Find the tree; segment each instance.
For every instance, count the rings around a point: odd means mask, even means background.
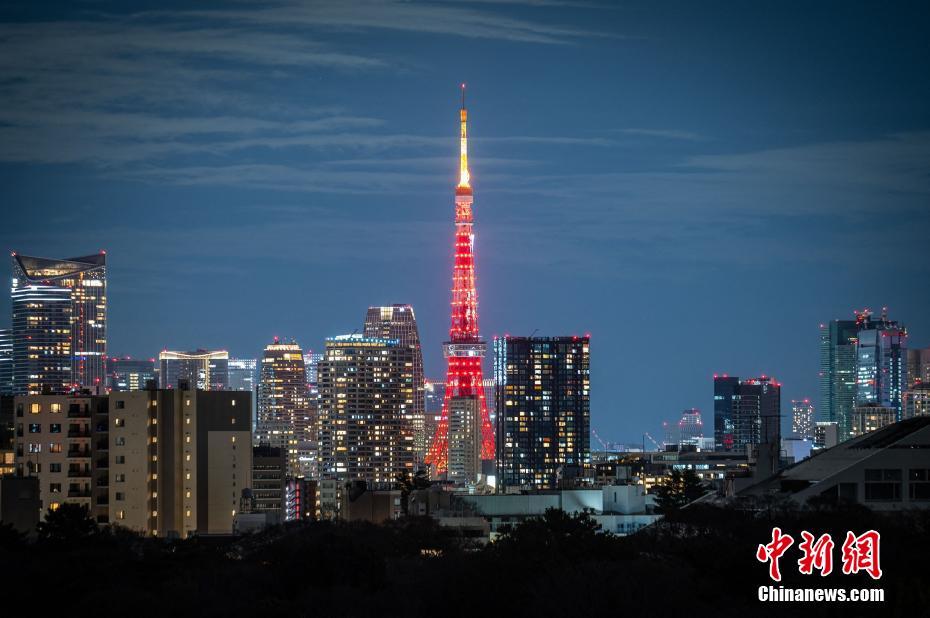
[[[48,509],[43,522],[38,523],[37,529],[39,541],[58,543],[67,543],[89,538],[98,533],[98,527],[96,522],[90,515],[87,506],[69,503],[62,503],[56,510]]]
[[[412,491],[417,490],[426,489],[430,487],[430,483],[427,472],[425,468],[419,468],[416,472],[413,477],[405,470],[399,473],[395,485],[395,489],[401,490],[401,503],[403,515],[407,517],[409,509],[409,498]]]
[[[657,511],[661,513],[668,513],[677,510],[701,497],[706,493],[706,489],[693,470],[688,469],[683,474],[678,470],[674,470],[662,483],[657,485],[655,489]]]

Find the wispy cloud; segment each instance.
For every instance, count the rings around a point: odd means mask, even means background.
[[[700,141],[706,138],[699,134],[694,132],[671,129],[626,128],[618,130],[619,133],[630,135],[666,139],[692,141]]]

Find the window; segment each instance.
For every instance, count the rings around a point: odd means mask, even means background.
[[[115,458],[115,463],[118,464],[125,464],[125,456],[123,455],[116,455]]]
[[[125,401],[123,400],[117,400],[115,403],[115,408],[118,409],[125,409]]]
[[[53,413],[60,413],[61,411],[61,403],[51,403],[50,406],[50,411]]]
[[[119,473],[114,475],[115,482],[120,483],[125,482],[125,474],[121,473]]]
[[[119,418],[115,418],[114,421],[114,427],[124,427],[125,425],[125,419]]]
[[[31,453],[41,453],[41,444],[39,443],[30,443],[29,446],[28,452]]]
[[[865,501],[901,501],[902,471],[899,469],[865,469]]]
[[[22,403],[18,403],[17,406],[16,413],[17,417],[22,417],[24,412],[24,404]]]
[[[115,500],[119,501],[123,501],[125,498],[125,494],[122,492],[116,492],[115,495]]]
[[[115,446],[125,446],[125,437],[121,436],[117,437],[116,437],[114,442]]]
[[[49,489],[50,493],[61,493],[61,487],[62,487],[61,483],[50,483],[49,485]]]
[[[50,425],[50,433],[61,433],[61,424],[60,424],[55,423]]]
[[[49,446],[49,452],[52,453],[61,453],[62,451],[62,443],[50,443]]]
[[[41,433],[41,424],[37,423],[33,423],[29,424],[29,433]]]
[[[50,463],[49,467],[49,471],[52,473],[60,473],[62,470],[62,464],[60,463]]]
[[[930,501],[930,469],[909,469],[909,497],[911,501]]]
[[[30,406],[30,413],[33,414],[37,414],[41,412],[41,404],[37,403],[31,403]]]
[[[117,519],[123,520],[124,518],[125,520],[125,512],[124,510],[121,510],[117,511]]]

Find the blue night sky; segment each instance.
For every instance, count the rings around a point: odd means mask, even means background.
[[[930,346],[930,36],[930,10],[925,3],[698,2],[400,1],[283,1],[260,3],[105,2],[6,2],[0,12],[0,173],[3,218],[0,246],[27,254],[64,258],[107,249],[110,266],[110,353],[152,357],[159,349],[228,348],[233,355],[254,357],[275,334],[319,350],[325,337],[360,329],[368,305],[410,302],[418,317],[428,377],[443,377],[441,343],[447,335],[457,151],[458,83],[468,82],[482,332],[493,334],[592,334],[592,428],[609,440],[636,441],[693,405],[711,416],[713,373],[776,375],[783,383],[783,412],[792,398],[817,397],[818,323],[882,304],[909,327],[912,346]]]

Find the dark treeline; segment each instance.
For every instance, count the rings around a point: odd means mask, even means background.
[[[99,531],[82,521],[82,514],[66,509],[41,526],[38,540],[28,543],[8,528],[0,528],[0,561],[4,565],[3,588],[7,607],[40,606],[43,615],[198,616],[700,616],[930,616],[930,511],[884,515],[857,508],[787,509],[774,505],[742,510],[693,505],[687,509],[671,511],[663,522],[629,538],[600,534],[591,518],[550,511],[542,518],[522,523],[492,545],[482,548],[463,543],[428,518],[409,518],[384,524],[317,522],[280,527],[241,539],[196,539],[169,543],[114,529]],[[885,604],[760,603],[756,598],[758,586],[769,584],[766,565],[755,561],[756,545],[768,542],[775,524],[797,540],[781,561],[785,587],[886,588]],[[866,575],[841,575],[840,547],[848,529],[860,534],[871,528],[881,532],[883,578],[875,583]],[[837,543],[833,576],[802,576],[796,571],[801,529],[819,535],[829,531]]]

